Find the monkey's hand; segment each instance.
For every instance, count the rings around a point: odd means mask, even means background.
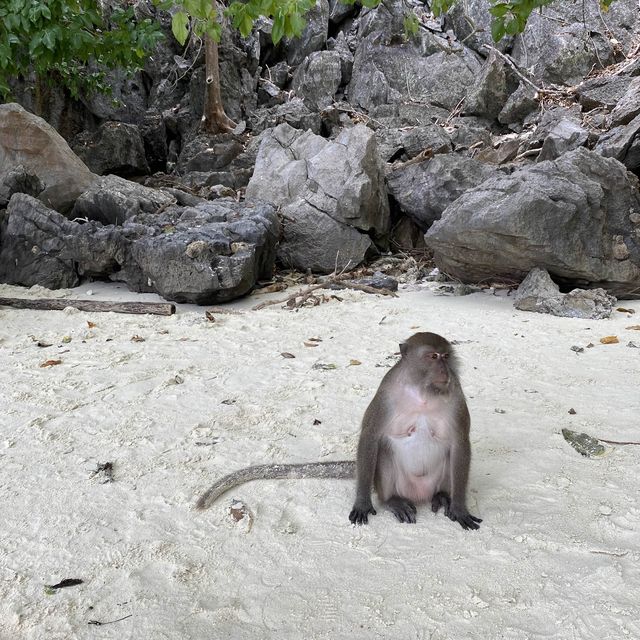
[[[471,529],[474,530],[479,528],[479,524],[483,520],[470,514],[467,509],[463,506],[450,503],[445,510],[445,515],[453,521],[457,521],[465,530]]]
[[[368,514],[376,515],[376,512],[370,500],[365,501],[356,501],[349,515],[349,519],[352,524],[362,525],[368,523]]]

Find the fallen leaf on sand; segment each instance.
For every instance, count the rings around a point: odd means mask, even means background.
[[[40,364],[41,369],[42,368],[49,367],[58,365],[62,363],[62,360],[60,359],[55,360],[51,359],[44,362]]]
[[[131,341],[134,342],[144,342],[145,340],[146,339],[142,337],[136,334],[137,335],[132,336]]]
[[[283,358],[288,359],[294,359],[296,356],[294,354],[287,352],[283,352],[280,354]]]
[[[628,330],[633,330],[640,331],[640,325],[632,325],[625,328]]]
[[[612,344],[619,343],[619,339],[615,336],[607,336],[600,339],[600,343],[605,344]]]

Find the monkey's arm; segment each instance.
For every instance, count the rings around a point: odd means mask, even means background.
[[[377,462],[379,445],[379,437],[375,423],[369,414],[369,408],[363,421],[357,452],[356,475],[357,479],[356,486],[356,499],[348,519],[354,524],[368,524],[368,514],[377,515],[371,500],[371,494]]]
[[[478,529],[482,519],[475,517],[468,512],[466,505],[466,492],[471,456],[471,451],[468,437],[464,436],[452,446],[450,465],[451,499],[449,504],[445,506],[445,515],[454,521],[458,521],[464,529]]]
[[[222,494],[239,485],[249,481],[261,479],[295,479],[316,478],[347,479],[355,477],[355,461],[335,461],[333,462],[324,462],[293,464],[274,464],[253,466],[242,469],[223,477],[211,486],[198,500],[196,504],[196,509],[203,510],[211,506]]]

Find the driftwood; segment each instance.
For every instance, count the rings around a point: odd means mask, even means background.
[[[348,280],[355,278],[353,274],[342,274],[329,275],[326,280],[320,283],[312,285],[285,298],[281,299],[262,302],[251,309],[255,310],[259,310],[269,306],[285,303],[293,307],[299,307],[303,305],[305,301],[311,297],[314,292],[320,289],[327,289],[336,287],[341,288],[349,288],[369,293],[397,297],[396,292],[383,288],[376,288],[366,285],[353,282]]]
[[[175,305],[170,303],[142,302],[122,302],[64,299],[37,299],[15,298],[0,298],[0,306],[9,306],[22,309],[51,310],[62,310],[69,306],[83,311],[96,312],[110,312],[134,314],[172,315],[175,311]]]

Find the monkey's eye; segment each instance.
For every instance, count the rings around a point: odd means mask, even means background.
[[[442,355],[442,358],[446,360],[447,359],[449,359],[449,353],[446,353]]]
[[[428,354],[430,358],[435,360],[438,359],[438,354],[436,353],[430,353],[432,354]]]

